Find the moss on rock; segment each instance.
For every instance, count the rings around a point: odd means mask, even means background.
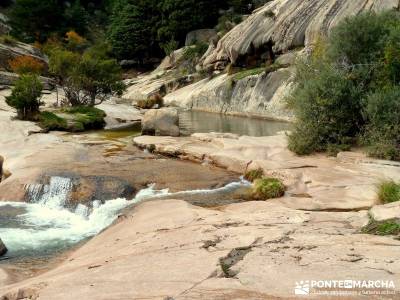
[[[98,129],[102,129],[105,125],[105,121],[104,119],[106,115],[104,111],[101,110],[94,107],[79,106],[77,107],[67,108],[60,111],[48,112],[43,112],[40,114],[39,121],[41,127],[47,130],[56,130],[74,132],[79,132],[87,130]]]
[[[284,195],[285,191],[285,187],[283,183],[278,179],[277,178],[273,178],[263,177],[264,178],[257,179],[254,181],[252,191],[252,198],[256,200],[265,200],[282,197]]]

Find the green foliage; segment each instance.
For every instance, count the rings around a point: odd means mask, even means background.
[[[253,182],[257,179],[259,179],[263,177],[264,176],[264,172],[263,169],[259,168],[257,169],[251,170],[245,173],[244,178],[249,181],[252,182]]]
[[[172,0],[164,0],[160,1],[152,0],[121,0],[114,5],[114,7],[109,29],[107,33],[108,40],[112,46],[113,52],[118,59],[137,59],[139,63],[144,63],[151,57],[163,56],[162,49],[167,54],[183,45],[187,33],[192,30],[202,28],[208,28],[217,22],[219,8],[225,7],[226,3],[225,1],[220,2],[211,0],[184,0],[180,1]]]
[[[88,13],[85,9],[81,4],[79,0],[75,0],[72,4],[65,9],[63,16],[65,20],[65,26],[66,30],[73,30],[79,33],[84,34],[87,30],[89,23],[89,17]]]
[[[89,15],[87,9],[90,5],[84,1],[75,0],[74,2],[70,2],[62,0],[17,0],[10,10],[10,22],[12,29],[12,34],[25,42],[32,42],[37,41],[41,43],[45,42],[48,38],[55,34],[62,37],[68,31],[73,30],[81,34],[87,33],[89,25]],[[86,4],[86,8],[81,4]]]
[[[390,203],[398,201],[400,201],[400,184],[396,183],[393,181],[385,181],[381,183],[380,183],[378,187],[378,195],[380,202],[386,204],[386,203]]]
[[[370,155],[380,158],[395,160],[400,160],[400,87],[396,85],[395,87],[377,91],[367,97],[365,108],[365,117],[368,123],[364,137],[365,144],[368,145],[368,151]]]
[[[260,179],[256,179],[253,184],[252,195],[253,199],[260,200],[265,200],[282,197],[285,192],[285,188],[284,184],[279,180],[280,179],[264,177]]]
[[[80,106],[84,105],[93,106],[101,103],[113,94],[121,95],[125,88],[125,86],[122,81],[122,71],[116,60],[107,58],[106,53],[102,53],[99,49],[89,48],[86,52],[81,55],[67,50],[59,49],[55,49],[51,54],[49,68],[52,73],[59,79],[59,83],[63,86],[65,94],[70,104],[74,106]]]
[[[159,21],[159,13],[157,9],[157,2],[153,0],[125,0],[115,6],[111,19],[111,23],[107,35],[113,52],[118,59],[127,59],[138,58],[142,63],[145,59],[150,57],[160,51],[158,44],[156,43],[157,37],[157,29]]]
[[[191,60],[189,61],[196,59],[201,58],[208,48],[208,45],[204,43],[196,43],[193,45],[188,47],[184,50],[183,57],[186,60]]]
[[[45,41],[49,35],[51,31],[57,31],[61,30],[63,17],[62,12],[62,4],[56,0],[17,0],[13,6],[10,15],[10,22],[12,29],[12,34],[24,41],[29,42],[33,42],[37,40],[41,42]]]
[[[74,121],[81,124],[84,130],[96,129],[100,129],[104,127],[105,123],[104,119],[106,116],[105,112],[97,108],[88,106],[78,106],[66,109],[65,108],[64,112],[74,115]]]
[[[54,130],[66,130],[68,126],[67,121],[63,118],[62,118],[51,112],[45,111],[46,112],[41,112],[39,118],[39,123],[41,127],[49,131]]]
[[[166,55],[169,55],[177,49],[178,49],[179,45],[179,43],[178,42],[174,40],[170,40],[169,42],[161,44],[161,46],[164,51]]]
[[[1,35],[0,38],[0,43],[11,46],[13,46],[17,44],[17,40],[13,37],[9,35]]]
[[[206,28],[210,27],[210,24],[215,24],[218,18],[218,10],[221,4],[213,0],[183,0],[179,1],[173,0],[162,0],[159,6],[161,16],[158,28],[158,38],[161,43],[172,40],[178,41],[181,45],[185,41],[186,35],[189,31],[200,28]]]
[[[329,54],[333,60],[342,60],[349,64],[370,64],[376,62],[376,59],[381,57],[388,37],[393,27],[398,25],[400,20],[400,16],[398,12],[391,11],[378,14],[372,12],[364,13],[354,17],[347,18],[338,25],[332,32],[330,40]]]
[[[400,224],[398,220],[391,220],[380,222],[374,221],[376,220],[371,220],[369,224],[362,228],[362,232],[365,233],[379,235],[383,235],[381,236],[388,235],[399,235],[400,233]]]
[[[329,144],[347,145],[359,131],[362,124],[360,96],[359,88],[352,80],[348,80],[346,72],[340,69],[324,64],[317,65],[311,64],[298,65],[297,76],[298,85],[289,101],[296,113],[297,121],[293,132],[289,137],[289,149],[299,154],[309,154],[316,151],[326,151]]]
[[[58,48],[54,48],[56,49],[51,50],[49,54],[49,70],[53,75],[63,79],[67,78],[69,74],[73,71],[74,67],[78,64],[80,59],[79,54],[66,50]]]
[[[399,101],[400,91],[397,85],[400,78],[400,13],[395,11],[376,14],[371,12],[348,18],[339,24],[333,31],[328,41],[320,40],[315,47],[313,55],[297,63],[296,87],[288,101],[289,106],[294,109],[297,121],[293,131],[289,138],[289,148],[299,154],[307,154],[319,151],[327,151],[332,154],[347,149],[357,141],[362,140],[368,147],[370,154],[378,157],[390,159],[400,159],[400,106]]]
[[[105,124],[104,119],[106,115],[102,110],[92,107],[79,106],[79,107],[66,108],[61,111],[49,112],[42,112],[39,117],[39,123],[41,127],[49,131],[54,130],[74,132],[78,132],[86,130],[99,129],[104,128]]]
[[[265,68],[263,67],[258,67],[260,68],[255,68],[247,70],[242,71],[235,74],[233,78],[234,80],[238,81],[245,78],[249,76],[252,76],[260,74],[265,71]]]
[[[6,97],[6,103],[17,110],[18,118],[24,120],[34,120],[39,112],[41,92],[43,87],[37,75],[21,75],[21,77],[17,80],[10,96]]]

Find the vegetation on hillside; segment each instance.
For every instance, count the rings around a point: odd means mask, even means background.
[[[333,31],[328,41],[322,39],[315,47],[312,56],[298,62],[297,66],[296,87],[289,100],[289,104],[295,111],[297,119],[293,132],[289,137],[289,148],[299,154],[306,154],[333,149],[346,149],[353,145],[365,145],[371,155],[382,158],[400,160],[400,92],[399,88],[400,76],[400,12],[392,11],[377,14],[371,12],[348,18],[339,24]]]

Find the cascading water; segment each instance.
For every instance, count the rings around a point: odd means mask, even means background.
[[[26,190],[28,197],[31,202],[37,203],[51,207],[57,208],[58,207],[64,207],[68,199],[69,194],[72,188],[72,182],[71,178],[55,176],[50,178],[50,181],[48,185],[36,184],[31,184],[27,185]]]
[[[88,206],[80,204],[73,208],[66,205],[71,190],[73,186],[71,179],[62,177],[52,177],[47,185],[34,184],[26,186],[27,194],[31,202],[27,203],[5,202],[0,203],[0,237],[8,248],[10,257],[21,257],[48,254],[58,250],[64,249],[85,239],[94,236],[110,225],[117,217],[120,211],[130,205],[150,198],[171,198],[179,196],[189,197],[201,194],[215,194],[227,192],[249,184],[244,181],[231,183],[222,188],[211,190],[199,190],[169,193],[168,189],[160,190],[155,190],[153,185],[138,192],[134,200],[118,199],[110,200],[103,203],[99,201],[94,201]]]

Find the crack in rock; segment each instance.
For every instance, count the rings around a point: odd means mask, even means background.
[[[238,247],[231,250],[225,257],[221,257],[219,260],[220,265],[222,272],[221,276],[219,277],[232,278],[234,277],[240,272],[230,269],[235,265],[240,261],[243,260],[246,255],[250,252],[251,252],[253,247],[257,247],[262,240],[262,238],[258,237],[251,245],[242,247]]]

